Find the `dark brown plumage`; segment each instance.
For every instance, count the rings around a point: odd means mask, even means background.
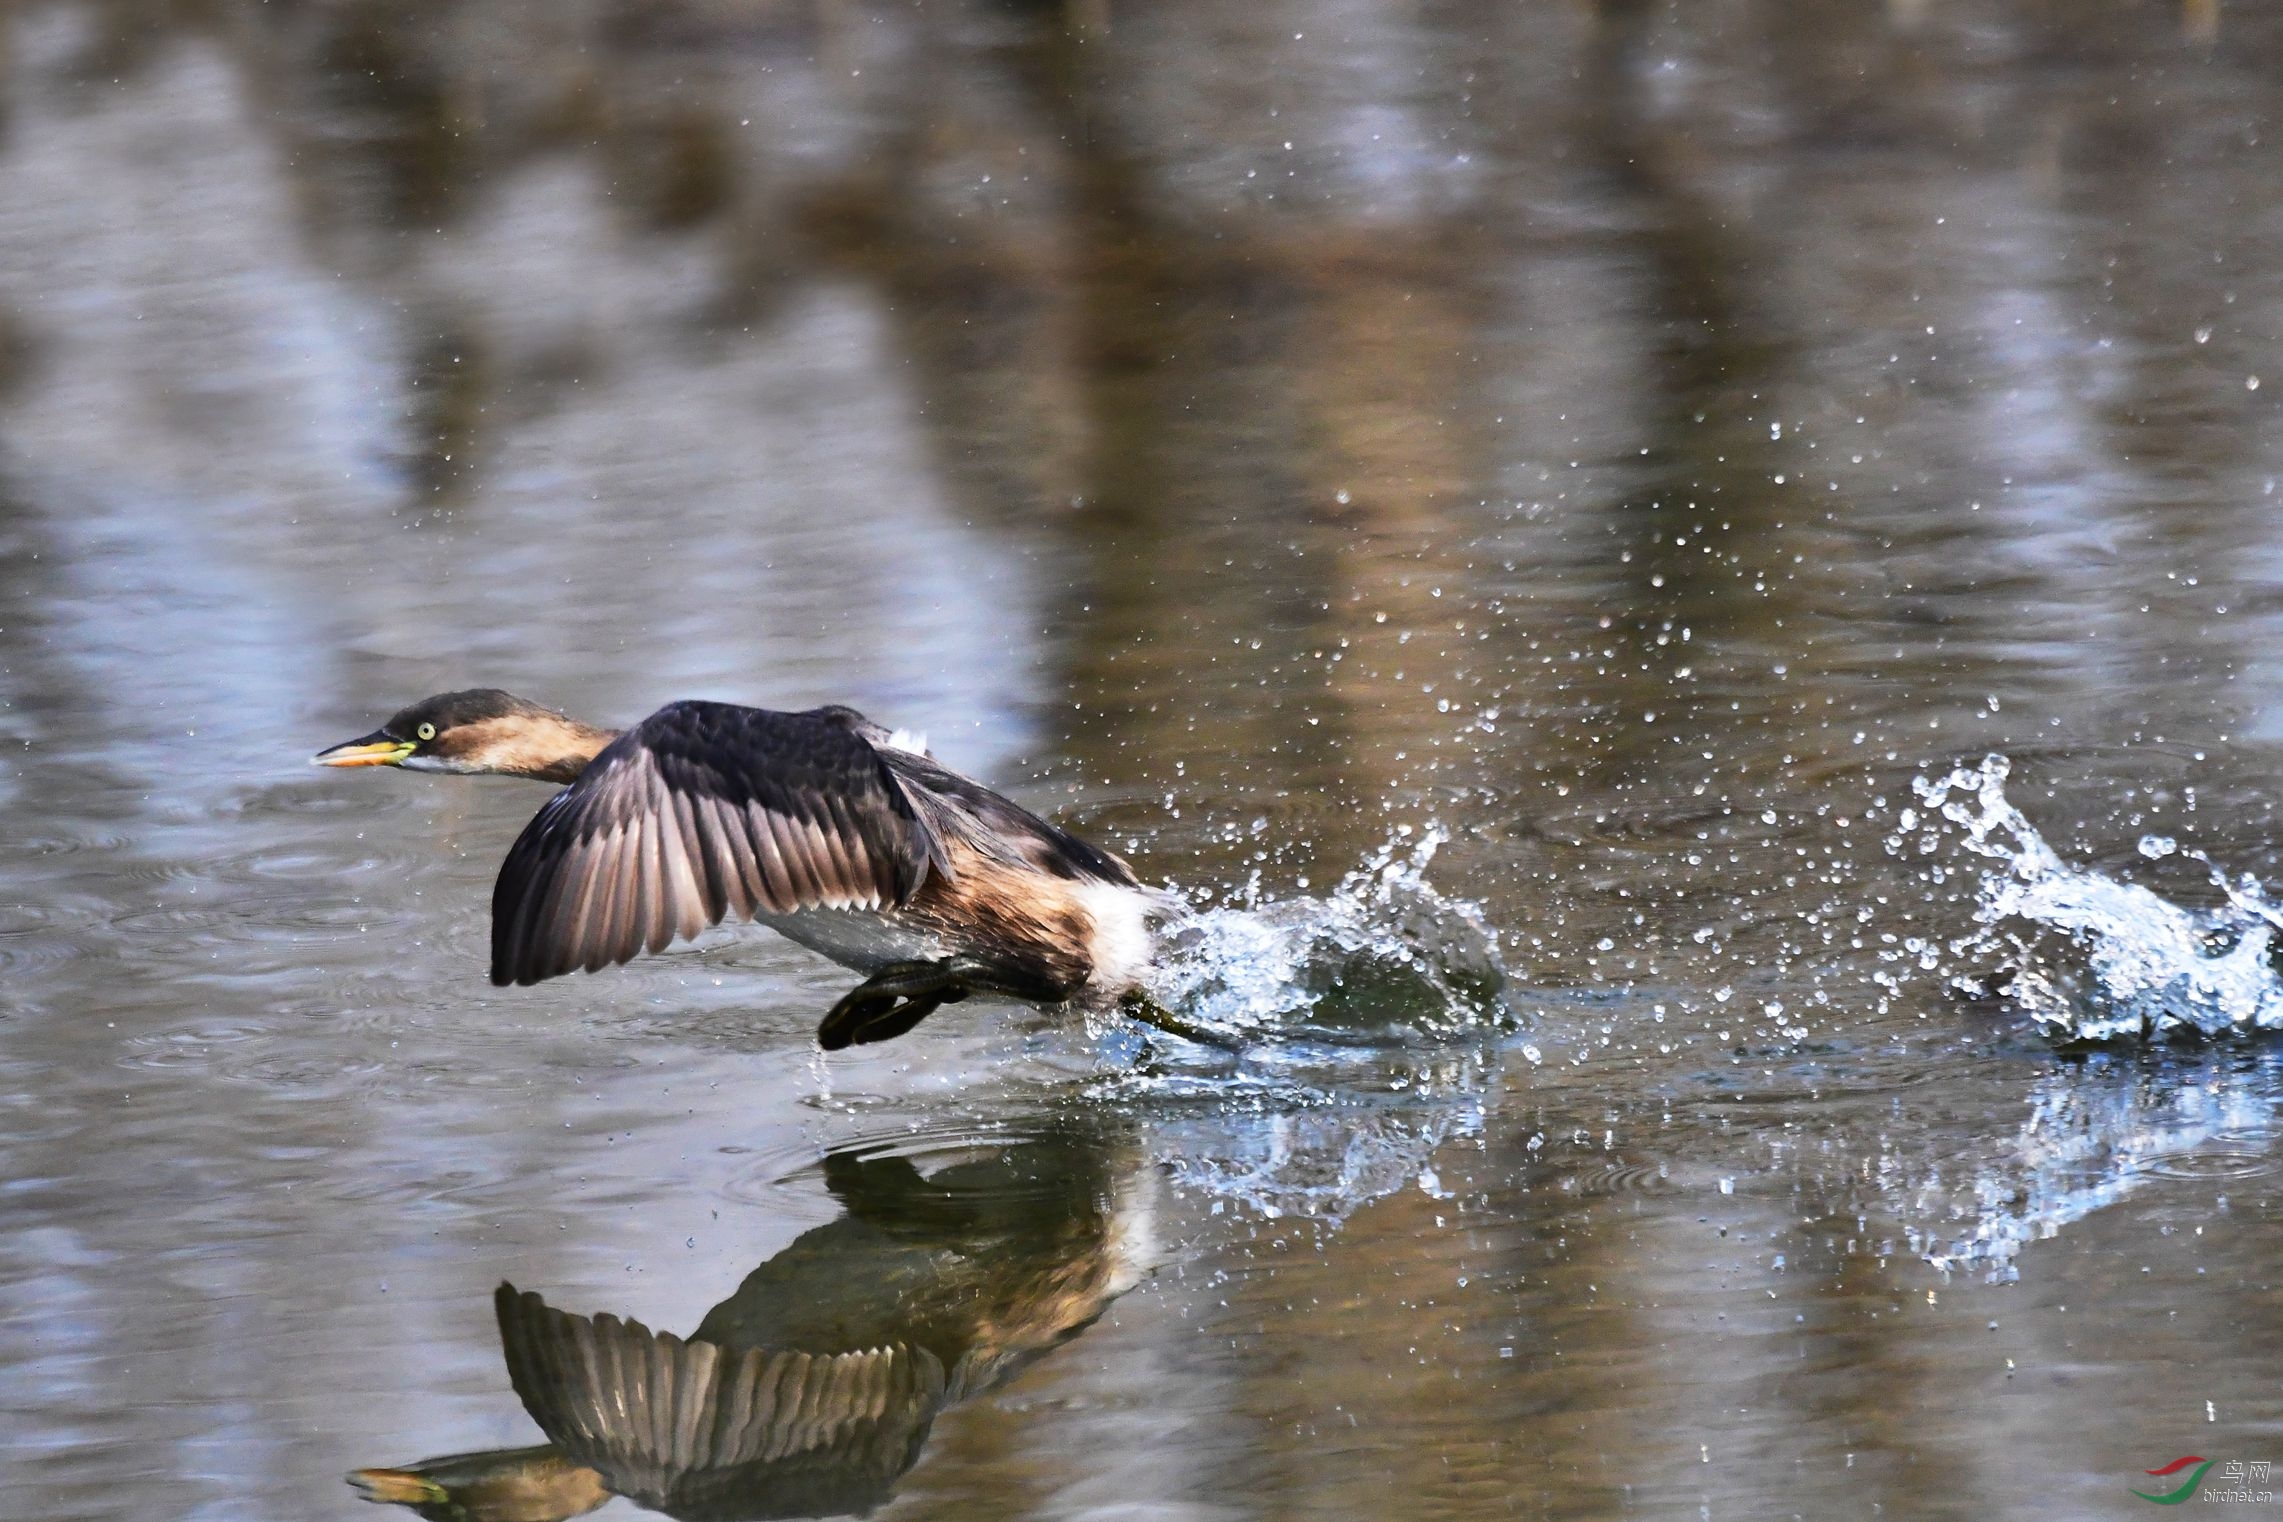
[[[532,820],[505,859],[493,894],[492,981],[529,985],[575,969],[597,970],[697,933],[727,917],[824,909],[880,911],[908,906],[933,871],[949,873],[945,848],[880,752],[857,730],[862,718],[846,708],[787,713],[686,700],[668,705],[614,740]]]

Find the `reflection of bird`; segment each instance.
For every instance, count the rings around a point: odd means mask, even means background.
[[[806,1233],[752,1272],[730,1298],[712,1310],[692,1335],[727,1347],[770,1346],[828,1352],[902,1342],[927,1351],[945,1367],[952,1401],[987,1388],[1089,1325],[1111,1299],[1131,1287],[1147,1253],[1146,1213],[1112,1175],[1113,1146],[1091,1128],[1072,1120],[924,1176],[908,1158],[844,1148],[823,1161],[825,1186],[846,1209],[843,1217]]]
[[[444,693],[402,710],[374,733],[318,753],[319,764],[511,775],[571,784],[539,811],[508,854],[493,894],[492,981],[530,984],[578,968],[593,971],[690,936],[735,912],[870,976],[828,1013],[817,1034],[827,1049],[899,1036],[939,1006],[976,992],[1153,1014],[1137,991],[1153,950],[1149,919],[1169,906],[1171,896],[1141,888],[1127,864],[931,759],[919,746],[842,706],[791,713],[688,700],[670,704],[621,734],[593,728],[495,689]]]
[[[398,1469],[357,1469],[347,1477],[366,1500],[404,1505],[429,1522],[555,1522],[596,1509],[612,1496],[597,1471],[568,1459],[551,1444],[536,1447],[445,1456]]]
[[[529,1412],[564,1465],[591,1470],[608,1490],[684,1519],[751,1519],[863,1512],[880,1503],[918,1456],[941,1409],[991,1389],[1082,1330],[1134,1282],[1146,1251],[1145,1217],[1111,1176],[1112,1147],[1089,1130],[1068,1125],[924,1176],[907,1158],[843,1152],[825,1159],[825,1183],[847,1209],[758,1267],[685,1340],[611,1315],[571,1316],[503,1283],[494,1298],[510,1377]]]

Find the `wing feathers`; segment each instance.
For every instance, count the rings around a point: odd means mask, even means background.
[[[626,841],[623,848],[627,852],[621,880],[630,884],[631,936],[635,949],[662,950],[663,939],[657,934],[662,886],[655,846],[653,827],[656,821],[654,816],[636,816],[629,822]]]
[[[720,842],[726,847],[735,870],[729,877],[731,905],[760,905],[766,903],[766,891],[760,862],[756,855],[754,840],[745,825],[744,815],[723,799],[704,800],[708,813],[709,838]]]
[[[598,935],[607,891],[598,872],[592,870],[594,864],[591,859],[578,865],[578,870],[567,869],[557,874],[563,880],[572,910],[563,923],[562,932],[577,939]],[[541,943],[535,940],[523,947],[523,956],[537,956]],[[554,944],[573,944],[571,940]]]
[[[770,811],[753,810],[761,827],[772,837],[775,859],[786,878],[784,913],[802,904],[822,904],[825,897],[815,879],[802,849],[797,822]]]
[[[677,932],[685,937],[726,916],[730,899],[729,884],[733,876],[728,843],[701,827],[700,814],[711,815],[708,801],[677,792],[674,799],[684,852],[690,862],[695,901],[686,911]]]
[[[594,971],[607,962],[609,949],[631,940],[633,920],[631,897],[631,853],[626,849],[625,830],[617,827],[594,846],[592,864],[573,861],[573,865],[596,871],[599,892],[597,938],[584,958],[573,958],[574,965],[583,960],[586,971]],[[635,946],[626,944],[627,955],[631,956]]]
[[[763,893],[758,902],[773,913],[789,913],[796,908],[799,900],[768,815],[757,803],[743,807],[744,830],[757,854],[763,872]]]
[[[933,870],[944,871],[944,848],[898,779],[857,727],[865,722],[845,709],[787,713],[695,702],[669,705],[611,743],[573,784],[538,813],[511,850],[495,887],[492,978],[497,983],[533,983],[578,968],[593,971],[691,936],[727,917],[820,908],[888,908],[906,904]]]
[[[823,800],[830,823],[825,832],[826,838],[837,846],[847,889],[853,897],[880,899],[893,898],[893,881],[883,879],[877,864],[846,848],[845,842],[861,838],[861,828],[843,799],[836,796],[828,796]]]

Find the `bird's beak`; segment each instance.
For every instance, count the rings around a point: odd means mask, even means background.
[[[349,767],[383,765],[399,765],[416,750],[415,742],[396,739],[380,730],[369,735],[328,748],[311,757],[313,764],[331,767]]]

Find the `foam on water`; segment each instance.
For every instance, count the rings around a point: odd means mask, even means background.
[[[2176,1032],[2217,1033],[2283,1026],[2283,986],[2269,962],[2272,942],[2283,913],[2248,874],[2232,879],[2198,852],[2182,853],[2204,862],[2226,902],[2207,910],[2185,909],[2144,888],[2065,863],[2005,795],[2008,760],[1992,754],[1977,767],[1958,767],[1943,778],[1919,778],[1914,787],[1923,805],[1957,828],[1964,849],[2002,865],[1984,875],[1978,892],[1975,930],[1948,948],[1969,969],[1996,967],[2004,993],[2050,1032],[2079,1041],[2153,1038]],[[2158,858],[2179,848],[2153,835],[2140,843],[2144,854]],[[1982,974],[1967,971],[1952,980],[1969,992],[1983,992]],[[1919,826],[1906,815],[1894,849]]]

